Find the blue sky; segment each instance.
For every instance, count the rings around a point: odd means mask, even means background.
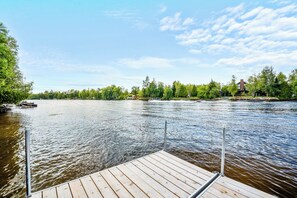
[[[251,74],[259,72],[265,65],[274,66],[277,71],[281,71],[287,74],[297,67],[297,2],[284,0],[256,1],[225,1],[221,0],[213,1],[190,0],[186,1],[140,1],[76,0],[72,1],[60,0],[43,1],[33,0],[24,1],[20,0],[0,0],[0,19],[10,31],[11,35],[17,39],[19,46],[19,65],[28,81],[34,81],[34,92],[38,92],[51,89],[58,90],[93,88],[101,87],[113,84],[129,88],[135,85],[141,86],[143,80],[147,75],[160,81],[170,84],[175,80],[179,80],[184,83],[207,83],[212,79],[226,84],[231,78],[232,74],[236,75],[237,79],[246,78]]]

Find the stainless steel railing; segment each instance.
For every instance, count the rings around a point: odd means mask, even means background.
[[[31,196],[31,179],[30,160],[30,133],[26,128],[25,130],[25,152],[26,172],[26,198],[32,197]],[[225,156],[225,145],[226,147],[225,140],[226,132],[224,126],[222,134],[222,141],[221,160],[221,165],[220,176],[224,176]],[[168,124],[166,119],[165,123],[164,132],[164,137],[163,150],[166,150],[167,146],[167,124]],[[218,177],[213,177],[204,185],[202,186],[205,188],[215,181],[215,179]],[[204,190],[200,189],[196,192],[201,191],[201,192]]]
[[[224,176],[224,172],[225,160],[225,135],[226,137],[225,127],[223,128],[222,137],[222,144],[221,159],[221,170],[220,172],[221,176]]]
[[[25,153],[26,169],[26,196],[27,198],[31,197],[31,178],[30,161],[30,133],[26,128],[25,130]]]

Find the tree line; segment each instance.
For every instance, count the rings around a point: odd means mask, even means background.
[[[16,103],[20,101],[28,98],[32,89],[32,83],[27,83],[25,82],[22,74],[19,69],[18,64],[18,46],[16,40],[7,33],[9,33],[6,27],[0,21],[0,104],[11,103]]]
[[[232,78],[228,84],[224,85],[218,82],[212,80],[208,83],[199,85],[193,84],[184,84],[179,81],[175,81],[170,85],[166,85],[162,82],[158,82],[154,79],[152,80],[147,76],[143,82],[141,87],[137,86],[133,86],[130,92],[125,88],[113,85],[104,88],[77,90],[72,89],[64,92],[56,91],[47,91],[37,94],[32,94],[30,99],[82,99],[105,100],[141,99],[147,99],[151,98],[168,100],[181,98],[200,99],[213,99],[221,97],[228,97],[237,95],[254,97],[259,96],[275,97],[283,99],[297,99],[297,69],[293,70],[288,77],[281,72],[277,74],[272,67],[265,66],[262,71],[249,77],[245,85],[245,92],[239,92],[239,86],[236,78],[233,74]]]
[[[76,90],[72,89],[67,91],[53,91],[53,90],[31,95],[29,99],[72,99],[93,100],[120,100],[127,99],[129,96],[129,92],[122,87],[112,85],[104,88],[99,89],[90,89]]]

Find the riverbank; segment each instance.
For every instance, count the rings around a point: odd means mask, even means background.
[[[266,101],[270,102],[277,101],[297,101],[297,99],[283,99],[275,97],[256,97],[246,96],[242,96],[240,97],[233,97],[229,98],[229,100],[234,101],[252,101],[256,102],[261,101]]]
[[[1,105],[0,106],[0,113],[5,113],[11,110],[11,107],[8,105],[3,105],[5,104]]]
[[[139,100],[146,101],[153,100],[172,101],[182,101],[180,100],[189,101],[216,101],[220,100],[239,101],[246,101],[257,102],[266,101],[270,102],[279,101],[297,101],[297,99],[282,99],[275,97],[261,97],[243,96],[238,96],[234,97],[224,97],[209,99],[200,99],[196,97],[186,97],[172,98],[168,100],[157,98],[138,98],[135,100]]]
[[[239,97],[238,96],[229,98],[231,101],[243,101],[241,100],[246,101],[280,101],[280,99],[276,97],[257,97],[245,96],[241,96]]]
[[[267,101],[271,102],[278,101],[297,101],[297,98],[291,99],[282,99],[275,97],[259,97],[245,96],[241,96],[239,97],[223,97],[208,99],[203,99],[195,97],[175,97],[168,100],[167,99],[157,98],[153,98],[149,97],[145,98],[141,97],[137,98],[117,99],[113,100],[93,99],[81,99],[77,98],[71,99],[70,98],[66,99],[42,99],[43,100],[94,100],[111,101],[130,100],[134,100],[147,101],[151,100],[170,101],[198,101],[196,102],[203,101],[216,101],[220,100],[239,101],[247,101],[256,102]],[[34,101],[41,100],[39,99],[29,99],[32,100],[36,100]]]

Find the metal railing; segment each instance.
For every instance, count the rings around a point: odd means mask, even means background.
[[[25,130],[25,153],[26,169],[26,198],[32,197],[31,196],[31,178],[30,161],[30,133],[26,128]]]
[[[224,126],[222,134],[222,141],[221,160],[221,168],[220,173],[215,173],[215,175],[208,180],[202,187],[196,190],[190,197],[198,197],[206,191],[210,185],[216,181],[220,176],[224,176],[225,158],[225,145],[226,147],[225,140],[226,132]],[[31,196],[31,180],[30,161],[30,133],[26,128],[25,130],[25,152],[26,172],[26,198],[32,197]],[[164,137],[163,150],[165,151],[167,147],[167,120],[165,121],[164,132]]]
[[[167,136],[167,120],[165,120],[165,124],[164,135],[164,143],[163,150],[165,151],[166,150]]]
[[[221,158],[221,166],[220,173],[215,172],[213,176],[208,180],[198,189],[189,196],[189,198],[198,198],[202,196],[208,189],[212,184],[216,182],[219,178],[224,176],[225,158],[225,150],[226,142],[225,144],[226,131],[224,126],[222,133],[222,139]],[[166,150],[167,142],[167,120],[165,121],[164,136],[163,150],[165,151]]]
[[[226,137],[225,127],[223,128],[222,137],[222,144],[221,159],[221,170],[220,172],[221,176],[224,176],[224,172],[225,160],[225,135]]]

